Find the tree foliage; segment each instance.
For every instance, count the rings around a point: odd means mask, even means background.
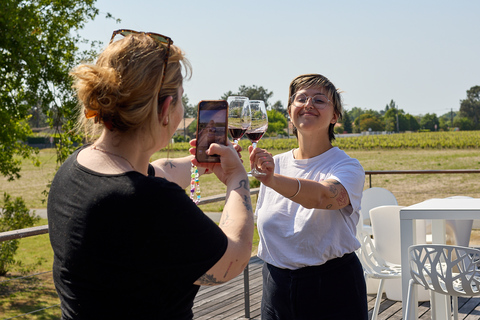
[[[196,118],[197,116],[197,108],[196,106],[189,103],[189,99],[187,95],[185,93],[182,97],[182,101],[184,109],[184,117],[187,118]]]
[[[376,117],[376,116],[369,113],[365,113],[358,118],[360,118],[359,125],[361,131],[383,131],[384,129],[383,125],[380,120],[380,119]]]
[[[29,1],[15,0],[3,0],[0,15],[0,29],[2,33],[0,40],[0,102],[2,106],[0,112],[0,173],[10,179],[19,178],[20,164],[17,155],[24,159],[35,155],[35,150],[22,143],[31,132],[28,120],[32,107],[38,107],[48,116],[50,126],[57,126],[62,147],[70,148],[80,138],[71,131],[74,125],[76,101],[71,87],[72,81],[68,73],[79,60],[91,56],[97,43],[91,43],[93,49],[80,53],[78,47],[81,42],[86,42],[75,32],[84,27],[85,23],[97,15],[99,10],[94,7],[94,0],[73,0],[51,1],[33,0]],[[59,162],[70,154],[70,150],[59,148]]]
[[[286,119],[288,117],[288,113],[286,108],[284,108],[284,107],[280,100],[276,101],[271,107],[272,110],[275,110],[283,114],[283,115]]]
[[[417,120],[414,116],[410,114],[406,114],[405,116],[406,120],[406,124],[407,126],[405,129],[405,131],[417,131],[420,129],[420,125]]]
[[[343,127],[343,131],[344,131],[348,133],[352,133],[352,121],[349,112],[344,112],[343,119],[342,118]]]
[[[463,116],[468,118],[472,120],[473,125],[473,129],[480,129],[480,86],[475,86],[467,90],[467,98],[461,101],[460,110]]]
[[[12,200],[10,196],[4,193],[3,207],[0,211],[0,232],[15,230],[31,227],[40,219],[39,217],[31,214],[24,201],[19,197]],[[0,275],[5,275],[8,271],[10,266],[21,263],[14,259],[15,253],[18,249],[19,241],[20,240],[17,239],[0,242]]]
[[[222,99],[227,100],[228,96],[243,96],[247,97],[251,100],[262,100],[265,102],[265,106],[269,108],[270,105],[268,100],[273,96],[273,92],[271,91],[267,91],[269,90],[262,87],[262,86],[258,87],[254,85],[250,87],[249,86],[241,85],[238,90],[239,91],[235,92],[229,91],[222,96]]]
[[[267,111],[268,119],[268,126],[267,133],[271,135],[273,134],[271,133],[284,135],[285,133],[284,129],[287,127],[287,120],[284,115],[280,112],[274,109],[272,109]]]
[[[432,114],[428,113],[424,115],[421,120],[420,123],[421,128],[427,130],[432,131],[436,131],[439,126],[439,120],[436,115],[437,114]]]
[[[404,110],[398,108],[394,100],[391,100],[389,104],[388,103],[383,111],[378,111],[370,109],[368,110],[355,107],[350,110],[344,112],[344,118],[348,116],[354,125],[352,129],[345,127],[345,131],[350,132],[356,132],[369,131],[370,127],[374,131],[400,132],[415,131],[419,130],[420,126],[417,120],[414,116],[405,113]]]

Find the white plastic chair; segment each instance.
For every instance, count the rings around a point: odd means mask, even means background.
[[[480,250],[466,247],[446,245],[432,245],[414,245],[409,248],[409,259],[411,279],[409,285],[405,314],[407,315],[406,320],[413,320],[409,318],[410,310],[413,306],[413,298],[410,293],[416,284],[430,290],[445,295],[452,296],[453,315],[454,319],[458,319],[458,296],[480,296],[479,285],[480,287]],[[436,318],[436,314],[432,314],[432,319]]]
[[[362,264],[366,283],[370,279],[378,279],[380,280],[374,308],[372,314],[371,320],[376,320],[377,318],[384,286],[385,279],[401,279],[401,265],[391,263],[384,260],[377,252],[369,233],[358,225],[357,230],[357,238],[362,246],[357,251],[357,255]]]
[[[392,205],[380,206],[370,210],[370,215],[373,231],[373,238],[377,252],[384,260],[394,264],[401,265],[400,213],[403,206]],[[388,299],[401,302],[402,298],[401,279],[387,280],[384,286],[384,290]],[[416,244],[426,244],[426,229],[424,220],[418,220],[416,224]],[[427,301],[431,298],[427,290],[418,290],[418,301]]]
[[[372,235],[372,229],[370,219],[370,210],[376,207],[386,205],[397,205],[398,203],[393,193],[388,190],[384,188],[374,187],[363,190],[360,211],[363,216],[363,228]]]

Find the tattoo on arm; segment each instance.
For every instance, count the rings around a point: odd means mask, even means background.
[[[225,282],[223,281],[217,280],[213,275],[205,273],[205,274],[200,277],[197,281],[200,285],[212,285],[221,284]]]
[[[249,191],[250,189],[248,180],[241,180],[238,187],[233,190],[237,190],[242,188]]]
[[[348,205],[349,201],[348,200],[348,195],[345,189],[342,189],[338,197],[336,198],[337,202],[340,206],[344,206]]]
[[[170,166],[170,169],[175,168],[176,168],[176,165],[171,161],[166,161],[164,164],[165,167]]]
[[[247,195],[244,195],[243,198],[243,203],[245,207],[249,212],[253,212],[253,210],[250,199]]]
[[[231,222],[234,220],[230,218],[230,216],[228,210],[227,210],[222,214],[221,219],[219,225],[221,227],[227,226]]]
[[[333,181],[335,182],[330,182],[329,185],[329,190],[332,194],[331,198],[336,198],[334,197],[338,196],[339,190],[338,190],[336,185],[337,185],[341,184],[337,181]]]
[[[331,198],[336,200],[337,204],[342,207],[343,207],[349,204],[349,199],[348,194],[345,189],[341,184],[340,182],[336,181],[330,181],[329,184],[329,190],[332,194]],[[325,208],[329,209],[334,205],[330,204]]]

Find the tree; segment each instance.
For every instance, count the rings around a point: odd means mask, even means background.
[[[182,101],[184,109],[184,118],[196,118],[197,116],[197,109],[195,105],[193,105],[189,104],[189,99],[187,95],[185,93],[182,97]]]
[[[184,110],[183,120],[183,124],[185,127],[186,123],[186,119],[189,118],[196,118],[197,116],[197,109],[194,105],[190,105],[188,96],[185,94],[183,94],[182,99],[182,103]],[[189,132],[188,128],[190,125],[186,128],[184,127],[184,132],[180,135],[175,135],[174,137],[174,141],[176,142],[180,142],[189,141],[190,137],[194,137]]]
[[[406,115],[403,109],[399,109],[391,106],[395,105],[392,99],[389,110],[385,112],[384,118],[385,128],[386,131],[398,132],[402,132],[411,130],[411,121],[410,117]]]
[[[393,99],[392,99],[389,104],[386,105],[385,110],[385,114],[388,110],[393,109],[398,109],[398,107]]]
[[[439,121],[435,113],[432,114],[428,113],[421,118],[420,127],[423,129],[431,131],[436,131],[436,130],[439,126]]]
[[[22,198],[18,197],[12,200],[10,196],[4,193],[3,203],[3,207],[0,211],[0,232],[15,230],[31,227],[41,219],[37,215],[30,214],[30,210],[26,206]],[[0,242],[0,275],[3,276],[9,271],[9,267],[13,265],[20,265],[21,263],[15,260],[15,253],[18,249],[19,243],[19,239],[16,239]]]
[[[40,106],[34,106],[30,109],[29,113],[28,122],[30,127],[33,128],[38,128],[47,127],[48,125],[48,121],[47,117]]]
[[[80,42],[88,42],[74,32],[84,27],[86,22],[99,14],[94,5],[95,0],[33,1],[3,0],[0,15],[0,29],[2,33],[0,40],[0,102],[1,106],[0,115],[0,173],[12,180],[19,177],[21,161],[17,159],[35,156],[35,150],[22,143],[31,132],[30,126],[27,120],[33,107],[39,107],[48,117],[50,126],[57,125],[61,144],[64,148],[59,148],[58,160],[62,161],[69,155],[74,142],[79,142],[81,138],[75,135],[73,129],[75,121],[77,101],[71,87],[72,83],[69,72],[79,60],[91,57],[99,43],[92,42],[90,50],[80,52],[78,46]]]
[[[354,126],[354,127],[351,132],[355,132],[357,133],[362,131],[360,128],[360,122],[361,116],[368,113],[369,114],[378,118],[379,119],[381,118],[381,114],[378,111],[370,109],[371,110],[362,109],[358,107],[354,107],[347,113],[349,113],[350,119],[352,119]]]
[[[405,116],[407,126],[405,130],[412,131],[418,131],[420,128],[420,126],[417,120],[413,115],[407,114]]]
[[[248,87],[244,85],[241,85],[236,93],[229,91],[222,96],[221,99],[227,100],[228,96],[243,96],[247,97],[251,100],[263,100],[265,103],[265,105],[268,109],[269,105],[268,99],[269,100],[273,94],[273,92],[269,91],[261,86],[259,88],[255,85]]]
[[[74,132],[77,102],[72,87],[72,80],[68,73],[81,60],[86,60],[95,54],[95,48],[101,44],[95,42],[91,43],[91,49],[80,52],[78,46],[80,42],[89,43],[75,32],[84,27],[85,23],[97,15],[99,11],[93,5],[96,0],[73,0],[51,1],[32,0],[28,1],[16,0],[3,0],[0,12],[0,29],[2,33],[0,40],[0,112],[0,174],[11,180],[20,178],[21,159],[34,158],[38,150],[24,143],[32,131],[28,120],[34,112],[46,115],[50,126],[55,126],[60,143],[57,147],[57,162],[62,162],[72,153],[75,143],[81,143],[82,137]],[[0,214],[0,231],[19,229],[31,226],[37,221],[35,216],[31,216],[20,196],[12,202],[9,195],[5,193]],[[18,240],[3,242],[0,248],[0,273],[6,273],[9,264],[19,263],[13,259],[18,246]]]
[[[366,113],[361,108],[357,107],[353,107],[349,112],[350,117],[355,124],[358,125],[358,124],[359,123],[355,122],[358,117],[364,113]]]
[[[383,131],[383,126],[379,118],[369,113],[365,113],[359,117],[359,127],[361,132],[366,131]]]
[[[480,86],[475,86],[467,90],[467,98],[461,101],[460,109],[460,113],[465,117],[470,118],[473,123],[473,129],[480,129],[480,123],[479,125],[480,115]]]
[[[472,119],[465,117],[458,116],[454,118],[454,127],[458,127],[461,130],[474,130],[474,124]]]
[[[283,114],[286,119],[288,116],[287,108],[286,110],[283,105],[279,99],[278,101],[274,103],[271,107],[272,110],[276,110]]]
[[[347,132],[348,133],[352,133],[352,122],[350,117],[349,112],[346,111],[343,116],[343,121],[342,119],[343,125],[343,130]]]
[[[272,136],[272,133],[276,135],[281,134],[283,135],[285,132],[284,130],[287,126],[287,120],[285,116],[280,112],[276,110],[272,109],[267,111],[268,121],[268,126],[267,133]]]

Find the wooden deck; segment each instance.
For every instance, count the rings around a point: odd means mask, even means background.
[[[261,270],[264,262],[257,257],[252,257],[249,264],[250,317],[245,319],[244,289],[244,277],[242,273],[233,280],[223,285],[210,287],[201,287],[195,300],[193,309],[194,315],[194,319],[244,319],[260,320],[260,307],[262,291],[262,279]],[[480,298],[459,298],[459,319],[472,320],[476,320],[480,319]],[[384,294],[382,298],[378,319],[381,320],[386,319],[397,320],[402,319],[402,306],[401,302],[386,299]],[[424,302],[419,304],[419,319],[431,319],[430,302]],[[374,306],[376,295],[368,295],[369,319],[371,318],[371,314]],[[347,300],[344,304],[348,305]]]
[[[194,302],[193,310],[195,319],[260,319],[260,307],[262,291],[262,271],[263,261],[257,257],[252,257],[249,264],[248,271],[249,275],[250,307],[250,318],[245,318],[244,281],[244,274],[238,276],[234,279],[222,285],[209,287],[203,285],[199,291]]]

